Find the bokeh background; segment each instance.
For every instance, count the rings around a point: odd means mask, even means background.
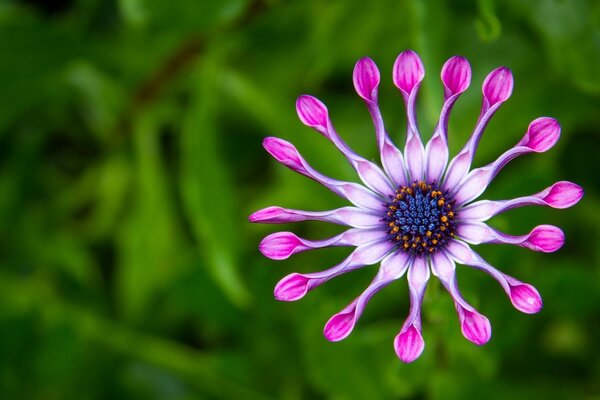
[[[0,399],[496,399],[600,399],[600,265],[599,260],[600,2],[591,0],[426,1],[256,0],[53,0],[4,1],[0,2]],[[346,204],[325,189],[275,163],[260,146],[263,136],[276,135],[294,142],[313,166],[338,179],[357,180],[351,169],[327,141],[298,122],[294,105],[297,94],[310,93],[326,102],[338,131],[361,155],[377,158],[371,121],[351,82],[355,60],[370,55],[383,73],[380,98],[388,130],[399,144],[404,140],[405,120],[401,97],[390,79],[393,60],[407,47],[418,51],[428,70],[419,99],[419,121],[426,139],[435,123],[443,100],[439,72],[445,60],[456,53],[468,57],[473,68],[472,87],[455,106],[450,125],[450,146],[455,153],[469,136],[480,109],[482,80],[491,69],[505,64],[516,77],[513,97],[499,110],[482,140],[475,164],[482,166],[516,143],[532,119],[545,115],[557,118],[563,126],[561,142],[548,153],[524,156],[508,165],[484,196],[499,200],[536,192],[558,180],[571,180],[584,186],[587,195],[569,211],[535,208],[514,210],[493,220],[494,227],[519,235],[544,222],[562,226],[568,238],[563,249],[550,255],[507,246],[478,246],[478,251],[498,268],[538,287],[546,303],[539,315],[527,316],[515,311],[498,285],[488,275],[460,266],[458,272],[464,296],[492,320],[493,334],[489,344],[480,348],[463,339],[451,301],[438,282],[432,279],[424,302],[425,353],[411,366],[399,362],[391,344],[408,311],[406,280],[391,285],[373,299],[352,335],[341,343],[328,343],[321,334],[325,321],[354,298],[370,282],[375,266],[333,280],[295,304],[277,303],[272,296],[273,285],[287,273],[322,270],[342,259],[349,249],[320,250],[277,262],[263,258],[256,246],[266,233],[290,229],[307,238],[322,238],[341,229],[313,222],[293,226],[251,225],[246,218],[253,211],[271,204],[318,211]]]

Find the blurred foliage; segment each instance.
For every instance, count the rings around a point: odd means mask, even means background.
[[[596,162],[600,149],[600,2],[593,0],[424,1],[262,0],[52,0],[2,1],[0,7],[0,398],[8,399],[360,399],[427,398],[433,399],[504,398],[553,399],[600,398],[600,351],[599,174]],[[485,197],[505,198],[532,193],[562,178],[578,182],[587,190],[584,200],[571,210],[519,209],[495,219],[495,226],[519,234],[542,222],[560,225],[568,235],[565,247],[556,254],[534,254],[522,249],[481,246],[478,251],[499,268],[539,287],[546,307],[535,317],[517,313],[490,277],[460,266],[459,277],[464,295],[490,317],[495,332],[490,343],[480,349],[462,338],[450,298],[432,280],[424,304],[425,353],[414,365],[403,365],[395,356],[391,343],[408,310],[406,281],[400,281],[373,299],[354,333],[342,343],[328,344],[320,332],[326,320],[353,299],[370,280],[373,267],[336,279],[295,304],[279,304],[272,299],[273,284],[292,271],[317,271],[337,262],[348,250],[332,249],[306,254],[278,263],[263,258],[256,249],[261,237],[277,227],[250,225],[245,217],[256,209],[271,205],[320,210],[345,204],[321,187],[275,164],[261,148],[261,138],[272,134],[293,141],[314,166],[340,179],[356,180],[351,170],[324,140],[296,120],[294,102],[298,94],[311,93],[326,101],[340,133],[367,158],[377,156],[370,119],[352,88],[351,73],[355,60],[368,54],[382,69],[381,101],[388,128],[399,142],[405,124],[400,97],[391,83],[391,67],[397,54],[408,47],[418,51],[428,72],[419,103],[419,117],[424,133],[432,130],[442,101],[439,72],[444,60],[457,53],[466,56],[474,67],[473,86],[458,103],[451,122],[450,145],[455,152],[467,138],[479,111],[481,81],[492,68],[507,64],[517,79],[513,97],[495,117],[482,141],[476,163],[485,164],[520,139],[529,121],[544,114],[557,118],[563,126],[563,139],[550,153],[518,159],[500,175]],[[337,231],[333,227],[307,222],[292,229],[314,239]]]

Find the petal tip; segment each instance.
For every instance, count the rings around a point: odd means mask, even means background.
[[[377,92],[380,81],[380,73],[374,61],[367,57],[362,58],[356,63],[353,74],[353,81],[356,92],[366,101],[373,103],[377,103]]]
[[[491,72],[484,81],[482,89],[484,97],[487,101],[489,106],[491,107],[496,104],[504,102],[511,96],[513,88],[513,78],[511,70],[506,67],[499,67]]]
[[[351,311],[341,312],[331,317],[324,327],[323,333],[326,339],[330,341],[335,342],[340,341],[346,338],[352,331],[356,322],[354,308]]]
[[[463,317],[461,323],[461,329],[465,338],[479,346],[486,344],[491,339],[491,326],[489,320],[484,316],[476,312],[465,310],[463,312]]]
[[[517,310],[527,314],[534,314],[540,311],[543,306],[543,302],[537,290],[531,285],[522,283],[510,287],[510,298],[513,305]]]
[[[278,232],[269,235],[264,238],[259,245],[259,251],[266,257],[275,260],[282,260],[286,259],[296,252],[302,243],[296,235],[290,232]]]
[[[560,138],[561,130],[560,124],[554,118],[546,117],[540,117],[530,123],[530,124],[525,135],[519,144],[523,146],[529,147],[532,151],[540,153],[547,151],[555,145]]]
[[[564,245],[565,236],[562,230],[556,226],[548,225],[540,225],[533,229],[528,236],[527,241],[532,248],[536,250],[548,253],[554,252],[560,249]]]
[[[406,50],[399,55],[394,63],[393,72],[393,80],[395,85],[408,96],[415,88],[417,88],[423,79],[425,72],[423,64],[418,55],[413,50]]]
[[[406,363],[411,363],[417,359],[423,352],[425,344],[420,331],[412,323],[408,328],[396,336],[394,342],[394,349],[399,359]]]
[[[471,80],[471,68],[467,59],[460,56],[455,56],[447,60],[442,69],[441,74],[441,78],[446,90],[448,96],[462,93],[469,87]]]
[[[553,208],[562,209],[568,208],[578,203],[584,195],[584,191],[582,187],[574,183],[567,181],[559,181],[550,187],[547,192],[543,197],[544,201]]]
[[[308,291],[308,285],[311,279],[297,273],[293,273],[283,278],[275,287],[274,292],[275,299],[282,301],[293,301],[301,299]]]
[[[309,95],[300,95],[296,102],[296,110],[299,118],[304,125],[315,129],[321,133],[326,135],[328,123],[328,111],[325,105],[321,101],[314,97]]]

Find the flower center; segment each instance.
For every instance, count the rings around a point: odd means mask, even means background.
[[[398,243],[398,248],[414,254],[425,254],[434,252],[455,236],[455,221],[456,213],[452,210],[453,202],[433,184],[428,184],[422,181],[418,181],[408,186],[400,186],[396,191],[395,196],[390,196],[390,201],[386,204],[388,208],[387,214],[384,220],[387,224],[390,241]]]

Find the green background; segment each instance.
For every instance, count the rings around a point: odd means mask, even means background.
[[[0,398],[7,399],[498,399],[600,399],[599,189],[598,158],[600,151],[600,2],[555,0],[408,1],[158,0],[0,1]],[[563,128],[561,141],[549,153],[524,156],[505,167],[483,198],[500,199],[535,193],[558,180],[571,180],[585,187],[585,198],[570,210],[531,208],[515,210],[492,220],[496,228],[519,235],[544,222],[563,227],[567,244],[554,255],[505,246],[477,246],[477,251],[500,269],[537,287],[546,303],[540,314],[529,316],[515,311],[497,283],[485,274],[460,265],[458,281],[466,298],[491,320],[493,331],[490,343],[480,348],[463,339],[451,300],[435,279],[431,281],[423,304],[425,353],[410,366],[398,361],[391,345],[409,310],[405,278],[376,295],[349,339],[329,344],[321,335],[324,323],[362,291],[376,271],[371,267],[337,278],[293,304],[275,302],[272,288],[285,274],[325,269],[345,256],[349,249],[324,249],[278,262],[265,259],[256,248],[262,237],[281,228],[315,240],[339,232],[341,228],[312,222],[292,226],[250,225],[247,215],[269,205],[312,210],[330,209],[347,204],[320,186],[276,164],[261,147],[262,137],[274,135],[293,142],[314,167],[337,179],[356,180],[354,173],[329,142],[297,121],[294,104],[298,94],[311,93],[326,103],[338,131],[362,156],[377,159],[374,134],[366,108],[352,88],[352,69],[359,57],[372,56],[381,70],[380,100],[387,127],[397,144],[404,140],[405,118],[401,96],[390,80],[394,58],[408,47],[420,53],[427,72],[418,103],[418,117],[425,139],[435,124],[443,100],[439,72],[445,60],[456,53],[469,58],[473,69],[472,87],[457,103],[450,122],[450,147],[454,154],[467,139],[479,112],[483,77],[493,68],[506,64],[515,74],[514,94],[489,124],[474,164],[488,163],[519,140],[532,119],[546,115],[558,118]]]

